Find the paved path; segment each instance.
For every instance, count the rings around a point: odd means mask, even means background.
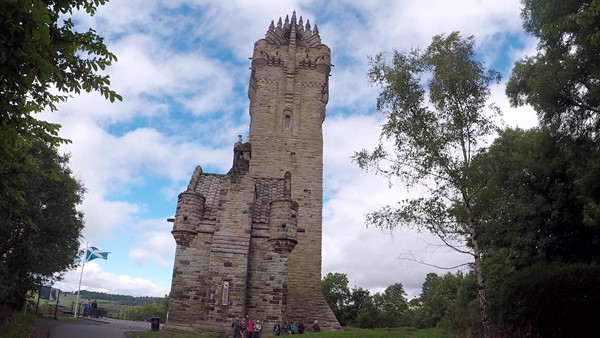
[[[146,322],[137,322],[105,318],[100,320],[91,320],[87,319],[73,320],[43,320],[38,327],[33,338],[122,338],[126,337],[125,333],[135,331],[150,331],[151,325]]]

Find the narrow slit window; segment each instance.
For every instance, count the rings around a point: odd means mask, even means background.
[[[228,304],[229,292],[229,281],[224,281],[223,284],[223,288],[222,303],[223,305],[227,305]]]
[[[291,123],[291,116],[289,115],[285,115],[284,120],[284,128],[286,129],[290,129]]]

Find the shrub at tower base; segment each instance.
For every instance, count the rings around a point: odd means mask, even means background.
[[[519,331],[523,332],[528,331],[532,336],[549,337],[587,337],[593,332],[598,332],[597,321],[600,316],[600,265],[575,264],[571,265],[549,264],[539,264],[520,270],[508,279],[501,292],[498,308],[499,321],[513,332]]]

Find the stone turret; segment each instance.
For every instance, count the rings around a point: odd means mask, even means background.
[[[198,166],[188,186],[187,190],[179,194],[177,206],[172,233],[176,241],[177,245],[187,246],[196,234],[198,229],[197,228],[203,216],[206,199],[201,193],[194,191],[195,186],[202,172],[202,168]]]

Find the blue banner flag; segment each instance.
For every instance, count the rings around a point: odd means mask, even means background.
[[[106,260],[108,255],[111,252],[103,252],[98,249],[98,248],[91,246],[93,247],[88,247],[85,258],[86,263],[87,262],[97,258],[104,259]]]

